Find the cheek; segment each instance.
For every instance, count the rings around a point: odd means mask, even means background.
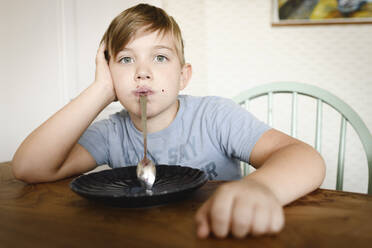
[[[119,93],[119,91],[125,91],[125,90],[128,86],[129,83],[130,85],[131,79],[130,72],[127,72],[123,70],[119,71],[112,70],[111,73],[112,78],[114,87],[117,92],[118,95]]]
[[[114,86],[115,85],[120,77],[119,74],[120,76],[120,71],[115,68],[117,67],[113,66],[110,65],[109,69],[110,68],[111,77],[113,81]]]
[[[161,85],[159,85],[159,89],[162,94],[166,94],[165,93],[169,94],[179,90],[180,89],[180,85],[181,79],[180,75],[177,74],[179,73],[169,73],[169,70],[167,74],[166,72],[163,77],[159,80],[156,81],[161,82]]]

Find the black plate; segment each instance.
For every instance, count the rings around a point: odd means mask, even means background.
[[[206,174],[202,171],[198,169],[183,166],[169,165],[156,165],[156,179],[152,189],[150,192],[141,187],[136,175],[136,166],[128,166],[120,168],[115,168],[80,176],[74,179],[70,184],[71,189],[78,194],[89,199],[97,200],[110,205],[122,207],[145,207],[163,204],[182,199],[191,192],[205,184],[207,180]]]

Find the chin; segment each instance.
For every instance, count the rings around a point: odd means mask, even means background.
[[[132,115],[136,116],[137,118],[141,119],[141,107],[140,109],[139,105],[131,104],[133,105],[124,106],[127,111]],[[149,106],[148,105],[147,112],[147,118],[151,118],[157,115],[161,111],[153,111],[153,109],[149,108]]]

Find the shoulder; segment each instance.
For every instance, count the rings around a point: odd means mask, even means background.
[[[111,123],[116,123],[124,121],[129,118],[129,113],[124,109],[123,109],[119,111],[109,115],[109,116],[100,120],[99,121]]]
[[[236,103],[230,99],[218,96],[207,96],[203,97],[187,96],[181,96],[181,102],[184,106],[183,116],[187,119],[194,121],[200,121],[207,124],[208,127],[221,127],[221,123],[227,124],[230,123],[235,123],[235,120],[242,118],[247,120],[252,118],[249,112]]]
[[[199,108],[211,110],[216,110],[232,108],[239,108],[239,105],[234,102],[233,100],[226,98],[218,96],[204,96],[202,97],[200,96],[180,95],[179,98],[186,107],[188,108],[192,107],[193,108]]]
[[[123,110],[120,111],[110,115],[108,117],[99,119],[95,121],[94,122],[94,123],[90,126],[94,128],[105,129],[110,131],[112,130],[117,131],[115,130],[119,127],[122,127],[129,119],[129,115],[127,111],[123,109]]]

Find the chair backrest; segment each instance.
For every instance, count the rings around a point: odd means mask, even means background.
[[[305,95],[316,99],[317,103],[316,120],[316,125],[315,142],[314,147],[320,152],[321,148],[322,122],[323,103],[327,104],[340,113],[341,117],[341,123],[339,143],[338,154],[337,175],[336,190],[342,190],[343,188],[344,167],[346,128],[348,122],[349,122],[358,135],[364,148],[367,157],[368,165],[368,194],[372,194],[372,137],[370,132],[365,124],[356,112],[342,100],[336,96],[325,90],[315,86],[300,83],[290,82],[277,82],[256,87],[248,90],[236,96],[233,100],[239,104],[244,106],[249,109],[249,101],[262,96],[267,96],[268,104],[267,119],[267,123],[272,126],[273,100],[273,95],[276,93],[292,93],[291,133],[292,137],[296,137],[297,133],[297,101],[298,95]]]

